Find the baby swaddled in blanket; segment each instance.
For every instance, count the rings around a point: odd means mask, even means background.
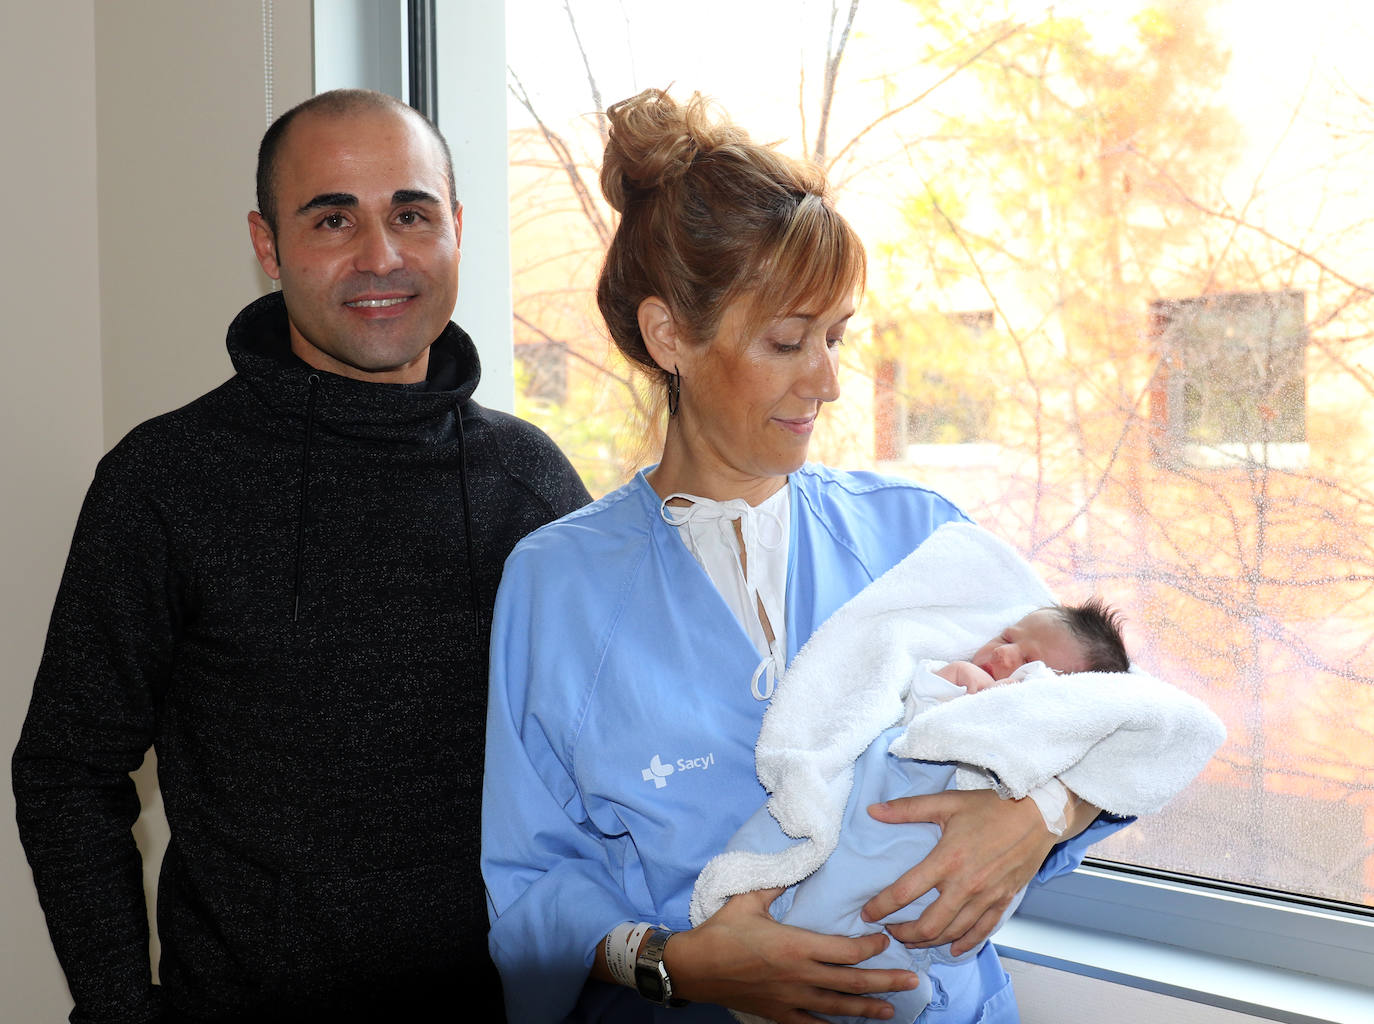
[[[826,933],[856,935],[917,917],[937,896],[932,891],[879,923],[864,923],[859,912],[873,895],[923,858],[939,839],[939,828],[929,823],[888,824],[869,817],[866,807],[883,800],[950,789],[994,788],[1005,798],[1033,797],[1053,831],[1061,828],[1067,790],[1114,815],[1127,818],[1157,811],[1197,775],[1224,739],[1224,727],[1198,700],[1128,665],[1114,617],[1094,602],[1076,609],[1057,605],[1034,571],[1010,547],[977,526],[951,522],[835,613],[801,650],[784,674],[763,721],[756,747],[756,769],[771,797],[698,876],[690,910],[695,926],[736,893],[785,886],[770,910],[779,921]],[[957,962],[947,947],[909,950],[895,941],[861,966],[912,969],[922,977],[917,989],[882,996],[897,1008],[894,1020],[908,1024],[943,995],[928,969],[932,964]]]

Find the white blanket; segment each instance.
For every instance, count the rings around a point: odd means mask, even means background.
[[[735,850],[714,857],[700,873],[691,902],[691,923],[699,925],[735,893],[795,884],[818,868],[834,850],[853,781],[854,762],[883,730],[903,720],[908,686],[923,658],[953,660],[968,656],[987,639],[1031,611],[1055,602],[1045,585],[1014,549],[979,527],[961,523],[942,526],[914,552],[848,602],[817,630],[787,669],[765,715],[756,746],[757,776],[770,794],[768,809],[785,834],[801,841],[774,855]],[[1224,726],[1202,702],[1134,668],[1127,674],[1089,673],[1039,678],[966,696],[920,713],[889,749],[899,756],[977,766],[994,773],[1004,794],[1016,798],[1056,776],[1083,799],[1121,816],[1156,812],[1196,776],[1225,738]],[[988,787],[988,773],[970,769],[959,772],[960,788]]]

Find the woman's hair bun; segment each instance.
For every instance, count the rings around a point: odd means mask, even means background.
[[[679,104],[661,89],[646,89],[635,96],[611,105],[607,111],[610,127],[601,173],[602,192],[612,208],[622,214],[634,194],[669,187],[683,178],[698,157],[725,145],[748,142],[747,132],[713,115],[710,101],[697,92],[684,104]]]

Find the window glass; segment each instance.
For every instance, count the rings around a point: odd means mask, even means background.
[[[1204,698],[1227,722],[1229,741],[1198,782],[1169,808],[1095,848],[1105,858],[1374,906],[1374,426],[1370,232],[1365,189],[1374,133],[1369,21],[1344,0],[1311,0],[1298,11],[1233,0],[1026,3],[931,0],[812,3],[507,0],[510,77],[511,211],[518,411],[552,432],[599,494],[653,456],[645,435],[662,413],[608,344],[591,292],[613,221],[596,181],[604,127],[594,112],[649,85],[707,92],[756,137],[821,160],[870,254],[869,288],[843,350],[844,397],[826,412],[811,453],[822,461],[907,475],[946,493],[1026,553],[1065,600],[1100,594],[1126,615],[1129,648],[1146,669]]]

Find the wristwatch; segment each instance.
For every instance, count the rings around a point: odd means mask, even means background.
[[[647,1000],[666,1007],[678,1007],[688,1005],[688,1000],[674,998],[671,978],[662,957],[668,940],[674,933],[668,929],[651,927],[640,949],[635,965],[635,982],[638,993]]]

